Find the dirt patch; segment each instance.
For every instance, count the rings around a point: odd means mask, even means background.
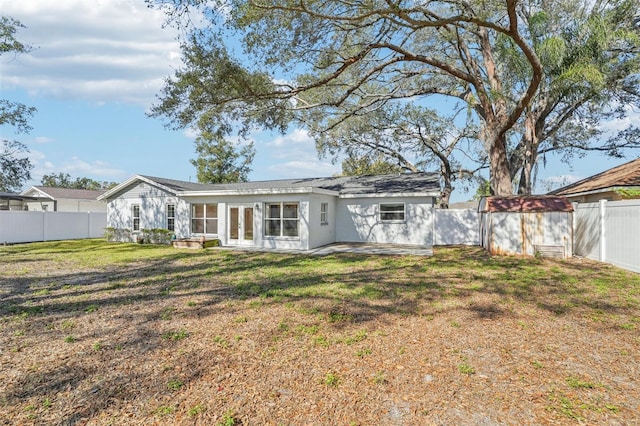
[[[489,257],[478,248],[435,249],[434,258],[337,254],[326,258],[210,251],[168,254],[107,266],[82,267],[53,253],[47,256],[4,253],[0,260],[0,386],[1,424],[198,424],[273,425],[562,424],[566,423],[633,424],[640,422],[640,281],[639,276],[593,262]]]

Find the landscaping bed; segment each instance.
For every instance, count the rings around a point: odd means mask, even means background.
[[[97,240],[18,245],[0,248],[0,424],[141,424],[264,425],[571,424],[637,424],[640,420],[640,275],[584,259],[567,260],[488,256],[482,249],[473,247],[435,248],[433,257],[338,254],[322,257],[214,250],[186,251],[164,246],[107,243]]]

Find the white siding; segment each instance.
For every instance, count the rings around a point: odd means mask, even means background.
[[[56,202],[52,200],[46,201],[28,201],[24,203],[28,205],[28,211],[42,211],[44,210],[43,206],[46,206],[46,210],[50,212],[54,211],[63,212],[107,212],[107,205],[105,202],[81,199],[61,199]]]
[[[144,183],[139,185],[135,185],[131,190],[120,193],[118,197],[108,202],[107,219],[108,226],[118,229],[127,229],[131,230],[133,225],[132,210],[132,205],[140,205],[140,230],[158,228],[167,229],[166,205],[170,204],[176,205],[175,233],[177,238],[189,237],[189,223],[190,213],[188,204],[179,198],[156,187]]]
[[[264,248],[306,250],[310,248],[309,223],[309,216],[310,212],[308,195],[304,194],[286,195],[258,195],[215,197],[185,197],[188,211],[190,204],[218,203],[218,233],[217,237],[224,246],[232,244],[228,237],[229,230],[228,223],[229,205],[252,205],[254,209],[254,246]],[[299,237],[264,237],[264,227],[263,223],[265,202],[298,202],[300,219],[299,232]],[[189,230],[189,215],[180,217],[180,221],[185,220],[186,225]]]
[[[433,197],[390,197],[388,198],[346,198],[338,200],[336,212],[336,242],[344,242],[393,243],[395,244],[433,245]],[[401,222],[383,222],[379,220],[379,203],[405,203],[405,220]]]
[[[310,212],[309,217],[309,248],[314,248],[329,244],[336,242],[336,202],[337,198],[334,196],[314,194],[309,201]],[[327,203],[328,207],[327,213],[328,217],[327,224],[321,224],[321,203]]]

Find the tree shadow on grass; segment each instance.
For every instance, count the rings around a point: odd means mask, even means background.
[[[147,251],[142,245],[139,259],[136,245],[108,248],[126,253],[131,260],[88,270],[60,271],[43,276],[34,271],[16,278],[0,277],[0,319],[27,329],[36,340],[46,342],[55,337],[61,339],[61,331],[47,328],[64,320],[89,318],[107,311],[113,323],[95,331],[83,339],[108,342],[110,351],[123,351],[116,356],[126,358],[128,353],[139,355],[170,349],[175,342],[163,336],[162,316],[174,300],[184,306],[188,300],[198,300],[197,304],[181,311],[182,317],[188,319],[211,316],[222,310],[246,310],[246,304],[256,300],[258,307],[289,304],[308,309],[327,320],[338,319],[333,325],[337,328],[376,321],[387,315],[413,315],[450,310],[466,311],[477,319],[496,320],[512,314],[501,302],[525,304],[553,314],[569,314],[575,311],[600,311],[613,315],[629,313],[637,316],[640,280],[609,266],[527,258],[494,258],[481,249],[468,247],[436,249],[432,258],[404,256],[371,256],[360,254],[337,254],[324,257],[247,252],[209,251],[187,252]],[[45,398],[49,395],[86,386],[86,378],[101,375],[94,367],[56,363],[34,372],[22,371],[0,395],[3,405],[10,406],[27,397]],[[74,412],[64,423],[73,424],[106,407],[114,400],[123,401],[133,399],[145,392],[168,392],[164,389],[124,388],[117,383],[120,378],[116,375],[85,390],[96,394],[86,406]],[[594,288],[593,279],[605,281],[613,276],[619,281],[606,288],[610,294]],[[197,378],[198,370],[194,369],[182,378],[186,381]],[[19,258],[29,260],[29,250],[20,250]],[[73,253],[81,253],[63,244],[60,249]],[[121,324],[127,324],[129,333],[119,333]],[[103,360],[96,365],[108,365],[106,353]],[[55,246],[47,256],[56,257]],[[446,306],[432,309],[438,303]],[[15,327],[6,327],[5,334]]]

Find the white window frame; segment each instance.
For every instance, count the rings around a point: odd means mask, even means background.
[[[402,223],[406,221],[406,204],[403,202],[391,202],[387,203],[379,203],[378,209],[379,213],[379,222],[386,223]],[[394,207],[399,207],[403,207],[401,212],[400,209],[393,210],[389,210],[389,208]],[[401,218],[388,218],[388,216],[393,216],[401,214]]]
[[[300,239],[300,203],[296,201],[294,202],[264,202],[263,236],[266,238],[275,238]],[[284,222],[286,221],[291,222],[296,221],[296,235],[285,235],[285,229]],[[284,209],[285,205],[296,205],[296,218],[288,217],[284,217]],[[280,231],[279,235],[272,235],[268,233],[269,229],[268,222],[279,222],[280,226]],[[269,214],[271,205],[279,205],[279,217],[270,217]]]
[[[141,224],[141,212],[140,205],[138,204],[134,204],[131,206],[132,218],[132,230],[133,232],[137,232],[141,230],[140,226]],[[137,211],[137,216],[136,213],[136,209]]]
[[[329,207],[329,203],[324,202],[326,203],[321,203],[320,208],[320,224],[323,225],[328,225],[329,210],[328,205]]]
[[[195,203],[190,205],[191,208],[190,227],[191,234],[200,235],[218,235],[219,229],[219,207],[218,203]],[[203,226],[202,225],[203,232],[198,232],[194,231],[194,220],[202,220]],[[203,206],[203,217],[195,217],[195,212],[196,206]],[[207,216],[208,206],[216,206],[216,216]],[[209,232],[211,231],[206,224],[211,220],[215,220],[215,232]]]
[[[166,207],[166,218],[167,222],[166,225],[166,229],[170,231],[175,231],[176,206],[175,204],[167,204]],[[174,214],[170,214],[172,209]]]

